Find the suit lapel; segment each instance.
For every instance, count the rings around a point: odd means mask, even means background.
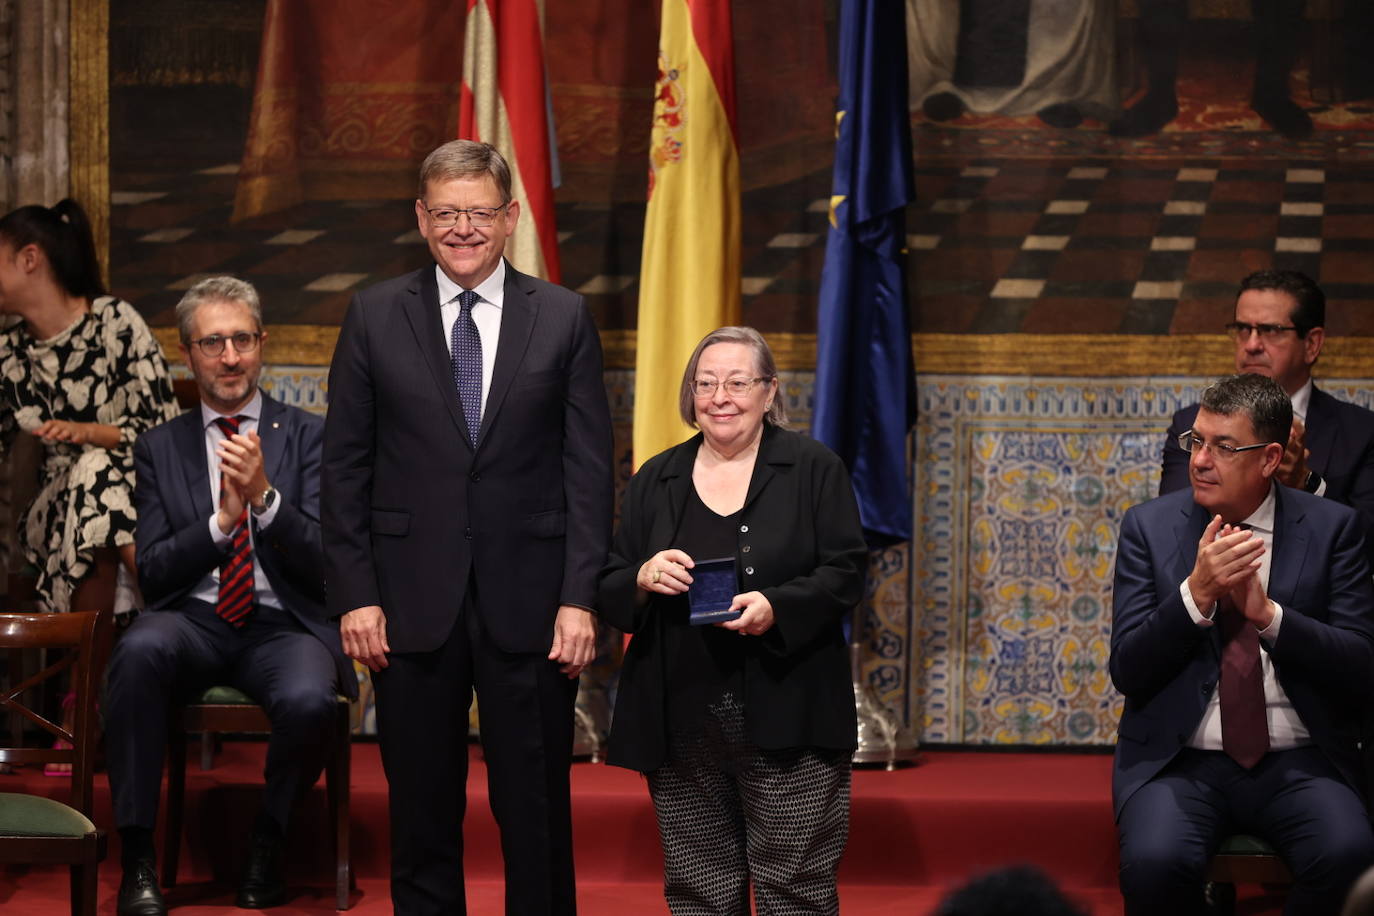
[[[464,443],[470,442],[453,378],[451,361],[444,340],[437,286],[432,267],[419,271],[416,284],[407,289],[402,304],[402,309],[410,325],[418,347],[435,383],[439,388],[451,419],[462,433]]]
[[[539,306],[524,288],[526,278],[507,263],[499,338],[490,387],[483,409],[478,446],[484,441],[501,407],[522,362],[531,337]]]
[[[280,479],[280,469],[285,449],[286,435],[285,425],[286,413],[284,406],[263,392],[263,404],[262,413],[258,426],[258,433],[263,454],[265,475],[269,481]]]
[[[1314,386],[1308,406],[1307,419],[1305,426],[1305,444],[1310,453],[1310,467],[1322,475],[1330,464],[1330,457],[1334,452],[1335,443],[1339,434],[1339,424],[1334,407],[1334,398]]]
[[[185,459],[187,494],[195,516],[207,517],[214,511],[208,474],[207,448],[201,410],[198,405],[174,420],[174,439],[176,451]]]
[[[1308,551],[1309,541],[1304,521],[1304,512],[1292,497],[1294,492],[1279,485],[1275,511],[1275,529],[1273,537],[1272,555],[1267,593],[1274,601],[1286,607],[1298,604],[1296,592]]]

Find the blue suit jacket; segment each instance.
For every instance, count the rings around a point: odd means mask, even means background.
[[[1116,750],[1113,785],[1116,816],[1132,793],[1155,775],[1175,756],[1198,724],[1219,677],[1220,639],[1218,627],[1199,628],[1189,616],[1178,588],[1191,571],[1209,513],[1193,501],[1191,489],[1172,493],[1128,510],[1123,520],[1115,572],[1110,667],[1113,683],[1125,696]],[[1374,682],[1374,592],[1358,518],[1348,507],[1279,485],[1268,596],[1284,608],[1280,635],[1268,651],[1278,678],[1317,745],[1358,793],[1361,710],[1367,705]]]
[[[207,526],[213,510],[200,410],[192,410],[141,435],[135,443],[136,560],[141,590],[151,611],[176,610],[204,577],[221,564],[226,552],[214,543]],[[357,684],[351,661],[343,656],[337,624],[326,621],[321,536],[319,520],[320,464],[324,420],[305,411],[279,403],[264,393],[259,429],[267,478],[278,491],[279,506],[270,529],[254,532],[254,553],[277,597],[302,626],[317,636],[335,656],[341,692],[356,697]]]

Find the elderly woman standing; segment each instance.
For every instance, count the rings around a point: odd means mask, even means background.
[[[36,588],[43,606],[50,610],[112,608],[120,561],[132,572],[134,528],[132,445],[137,434],[177,414],[168,368],[156,340],[132,305],[104,293],[89,221],[77,202],[65,199],[53,207],[27,205],[0,217],[0,314],[8,319],[0,323],[0,459],[19,432],[42,441],[41,488],[21,520],[19,544],[25,559],[38,569]]]
[[[608,762],[646,773],[665,854],[665,895],[673,914],[747,914],[751,881],[758,914],[837,913],[835,873],[848,835],[850,760],[856,741],[856,718],[842,618],[862,597],[866,549],[849,478],[840,459],[818,442],[783,428],[785,420],[773,358],[765,340],[752,328],[724,327],[711,333],[695,348],[682,379],[680,411],[701,433],[647,461],[630,482],[600,593],[600,613],[610,623],[634,635],[626,655],[610,739]],[[697,564],[712,558],[734,558],[733,620],[705,625],[690,624],[688,593]]]

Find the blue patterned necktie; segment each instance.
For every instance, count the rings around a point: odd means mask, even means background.
[[[451,338],[452,368],[454,380],[462,407],[471,444],[475,446],[481,418],[482,374],[482,354],[480,334],[472,318],[472,308],[480,298],[477,293],[465,289],[457,297],[460,307],[459,315],[453,326]]]

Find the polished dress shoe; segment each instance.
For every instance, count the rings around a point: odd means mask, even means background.
[[[168,910],[160,888],[153,862],[145,860],[140,860],[124,870],[117,897],[117,916],[166,916]]]
[[[236,904],[241,909],[263,909],[277,906],[286,901],[287,890],[282,873],[281,862],[283,843],[281,839],[259,831],[254,831],[250,844],[249,856],[243,879],[237,893]]]

